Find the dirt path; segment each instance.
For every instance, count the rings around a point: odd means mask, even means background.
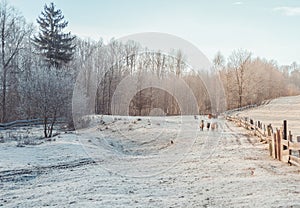
[[[178,164],[164,172],[155,176],[136,178],[121,176],[112,171],[106,170],[99,164],[92,164],[64,169],[49,170],[33,180],[10,183],[0,183],[0,206],[11,207],[39,207],[43,206],[74,207],[204,207],[300,207],[300,169],[274,160],[268,156],[267,145],[259,143],[255,137],[248,136],[246,131],[231,124],[223,121],[218,132],[212,132],[206,131],[200,132],[199,136],[192,148]],[[160,165],[146,161],[142,167],[150,170]],[[209,136],[212,140],[204,142],[202,136]],[[208,150],[202,147],[210,147]]]

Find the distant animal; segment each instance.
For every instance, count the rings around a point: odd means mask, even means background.
[[[171,140],[171,144],[174,144],[173,140]]]
[[[210,127],[210,123],[208,121],[206,126],[208,130]]]
[[[217,122],[213,122],[211,125],[211,129],[213,130],[218,129],[218,123]]]
[[[204,126],[204,120],[201,120],[200,125],[199,125],[201,130],[203,130]]]
[[[209,119],[214,118],[218,118],[218,115],[216,114],[210,114],[212,113],[208,114],[208,117]]]

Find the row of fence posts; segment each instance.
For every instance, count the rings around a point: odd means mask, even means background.
[[[300,136],[295,137],[293,138],[291,131],[288,131],[287,124],[286,120],[283,121],[282,127],[278,129],[277,127],[274,132],[271,124],[267,125],[267,126],[260,121],[255,121],[252,119],[246,117],[242,118],[238,118],[230,116],[227,116],[227,119],[236,122],[241,126],[249,130],[254,131],[254,135],[260,137],[262,141],[266,141],[269,145],[269,150],[270,154],[274,159],[295,165],[300,166]]]
[[[271,138],[272,142],[268,143],[270,144],[270,155],[274,158],[284,162],[290,163],[296,165],[300,166],[300,136],[295,137],[293,138],[291,131],[288,131],[287,126],[287,122],[288,121],[284,120],[283,125],[280,129],[276,129],[276,132],[274,132]]]

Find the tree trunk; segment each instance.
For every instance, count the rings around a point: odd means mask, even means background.
[[[1,51],[2,55],[1,59],[2,63],[3,76],[2,85],[2,115],[1,122],[5,122],[6,112],[6,80],[7,70],[5,66],[5,26],[6,16],[5,13],[2,22],[1,39]]]
[[[48,138],[52,137],[53,128],[56,121],[57,110],[56,108],[51,122],[50,131],[48,136],[50,137]]]
[[[6,84],[7,72],[6,68],[2,69],[4,70],[3,76],[2,89],[2,117],[1,121],[3,122],[6,122]]]
[[[47,127],[47,119],[48,121],[47,116],[45,116],[44,119],[44,137],[47,138],[48,138]]]

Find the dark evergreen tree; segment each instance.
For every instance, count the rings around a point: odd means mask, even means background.
[[[39,35],[35,36],[33,40],[37,48],[50,66],[58,67],[58,68],[72,60],[73,55],[75,47],[73,43],[75,36],[72,36],[70,32],[68,33],[64,33],[63,30],[67,27],[68,23],[64,18],[61,9],[56,9],[54,3],[50,3],[50,6],[44,5],[44,10],[38,18],[37,21],[40,30]]]

